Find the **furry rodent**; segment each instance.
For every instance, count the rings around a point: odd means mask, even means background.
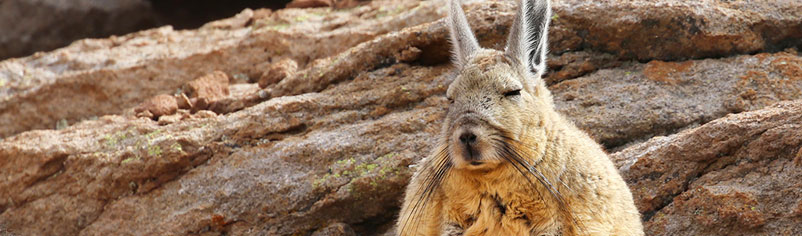
[[[437,145],[432,154],[421,161],[406,191],[396,230],[399,235],[643,235],[642,224],[630,191],[608,156],[596,142],[555,111],[551,95],[541,77],[545,69],[547,34],[551,11],[548,0],[521,1],[504,51],[481,48],[471,30],[458,0],[450,0],[448,22],[452,43],[456,77],[448,88],[447,94],[450,104]]]

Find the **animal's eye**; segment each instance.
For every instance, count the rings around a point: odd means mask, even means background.
[[[447,101],[448,99],[449,103],[454,103],[454,100],[452,98],[448,97],[447,96]]]
[[[506,92],[504,94],[505,97],[515,96],[520,95],[520,91],[522,90],[518,89],[516,90],[514,90]]]

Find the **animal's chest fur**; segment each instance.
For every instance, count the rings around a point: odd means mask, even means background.
[[[462,231],[460,235],[554,235],[559,229],[557,209],[530,187],[509,179],[502,181],[469,181],[463,180],[451,181],[450,186],[444,186],[444,212],[447,218],[445,223],[446,227],[455,228]],[[451,185],[459,182],[459,186]]]

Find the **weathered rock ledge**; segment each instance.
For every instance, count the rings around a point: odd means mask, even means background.
[[[245,11],[235,17],[211,23],[196,31],[175,31],[165,27],[114,38],[85,40],[53,52],[0,62],[0,148],[0,234],[37,235],[161,235],[165,234],[370,235],[385,233],[397,213],[401,193],[411,172],[409,166],[429,153],[447,104],[444,93],[451,78],[445,27],[441,20],[443,3],[406,1],[388,8],[386,2],[376,1],[356,8],[337,11],[325,8]],[[747,1],[676,3],[672,1],[606,1],[590,3],[556,0],[548,80],[559,110],[607,147],[632,189],[650,234],[801,234],[794,226],[802,223],[802,189],[796,182],[802,160],[802,100],[802,55],[791,46],[798,45],[802,2]],[[483,46],[500,48],[512,17],[511,1],[466,3],[469,19]]]
[[[647,220],[647,235],[799,235],[802,231],[798,226],[802,223],[802,184],[798,180],[802,175],[802,100],[778,104],[762,110],[727,116],[708,123],[700,127],[666,137],[658,137],[611,155],[629,183],[635,197],[637,205]]]

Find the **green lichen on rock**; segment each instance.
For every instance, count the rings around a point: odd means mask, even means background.
[[[147,151],[149,156],[160,156],[162,155],[162,151],[160,146],[156,145],[152,145],[147,148]]]
[[[347,192],[351,196],[358,199],[373,195],[377,191],[381,191],[386,182],[392,178],[402,176],[402,167],[405,163],[398,158],[398,153],[392,152],[375,158],[363,157],[365,158],[356,158],[352,157],[335,161],[332,165],[327,173],[312,181],[313,188],[323,190],[330,189],[342,189]]]

